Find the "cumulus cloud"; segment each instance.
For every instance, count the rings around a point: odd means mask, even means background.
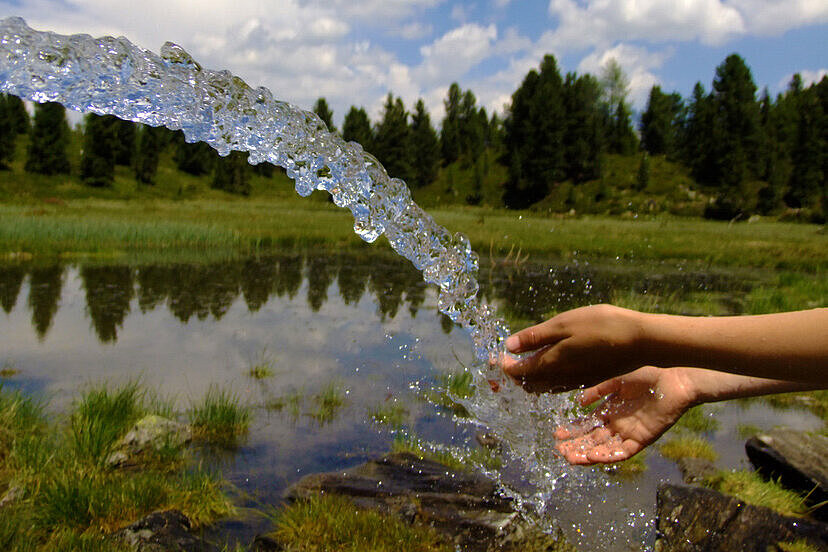
[[[425,86],[433,85],[438,82],[455,80],[461,77],[468,71],[488,57],[492,53],[493,44],[497,38],[497,29],[494,24],[483,26],[476,24],[467,24],[449,31],[429,45],[421,47],[420,51],[423,58],[422,64],[416,69],[419,82]]]
[[[397,36],[409,40],[421,39],[430,35],[433,29],[431,25],[417,21],[413,21],[396,28],[390,29],[387,34]]]
[[[644,108],[649,92],[653,85],[658,84],[659,80],[654,71],[660,68],[671,55],[670,51],[653,52],[640,47],[624,44],[619,44],[615,47],[599,51],[595,51],[583,58],[578,67],[580,73],[590,73],[599,77],[610,60],[615,59],[623,70],[629,82],[629,100],[636,108]]]
[[[798,72],[802,80],[803,86],[806,87],[821,81],[823,77],[828,76],[828,69],[824,68],[816,70],[802,70]],[[795,73],[791,73],[782,78],[777,84],[777,88],[783,90],[787,88]]]

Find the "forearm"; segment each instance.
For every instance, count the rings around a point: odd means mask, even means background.
[[[694,317],[646,314],[641,315],[639,345],[642,364],[650,364],[665,368],[679,366],[692,366],[747,376],[805,383],[813,387],[828,387],[828,309],[822,309],[765,315],[729,317]]]
[[[811,390],[820,388],[819,385],[806,383],[754,377],[697,368],[680,367],[669,369],[676,371],[693,404],[698,404],[765,395],[769,394]]]

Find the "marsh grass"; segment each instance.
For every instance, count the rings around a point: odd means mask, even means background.
[[[456,400],[470,398],[474,393],[472,372],[465,370],[461,372],[440,374],[436,379],[436,382],[432,388],[422,392],[423,398],[429,402],[439,407],[449,410],[455,415],[459,417],[468,417],[469,414],[465,407]]]
[[[0,519],[0,550],[58,550],[115,552],[124,548],[105,537],[111,532],[156,510],[174,508],[183,512],[196,527],[202,527],[232,513],[233,506],[222,490],[222,480],[216,475],[182,463],[164,465],[173,458],[162,453],[155,463],[142,464],[141,469],[126,471],[109,468],[104,461],[114,442],[126,432],[138,417],[152,410],[152,402],[136,382],[116,388],[100,386],[89,389],[74,403],[66,418],[55,421],[44,416],[43,407],[18,393],[0,389],[0,490],[14,488],[18,498],[3,509]]]
[[[341,552],[449,552],[454,550],[454,546],[432,528],[422,525],[409,524],[394,516],[357,508],[346,498],[331,494],[315,495],[307,500],[298,501],[283,509],[273,511],[271,515],[275,529],[268,535],[278,541],[286,552],[325,552],[335,550]]]
[[[400,429],[405,425],[409,417],[409,411],[407,407],[396,400],[383,403],[368,409],[367,414],[369,419],[375,423],[389,427],[393,429]]]
[[[194,439],[208,445],[228,449],[232,449],[238,446],[241,438],[248,432],[250,420],[250,409],[242,404],[238,396],[231,392],[211,386],[201,401],[192,403],[188,412],[189,419],[192,427]]]
[[[457,471],[466,472],[474,471],[478,466],[488,469],[500,469],[503,465],[503,460],[498,451],[483,447],[466,448],[432,444],[411,433],[405,432],[399,432],[392,442],[391,451],[395,453],[410,453],[422,459],[426,459],[439,463]]]
[[[777,481],[764,479],[754,471],[734,470],[736,471],[721,471],[706,480],[705,484],[710,487],[721,492],[734,496],[750,504],[767,507],[783,515],[800,517],[808,514],[810,510],[806,503],[805,497],[785,488]]]
[[[615,476],[627,478],[635,477],[647,471],[646,456],[646,451],[643,451],[630,458],[621,462],[606,465],[602,468],[608,473]]]
[[[745,440],[750,438],[762,432],[761,428],[757,426],[749,424],[738,424],[736,427],[736,433],[739,438]]]
[[[659,450],[662,456],[671,460],[676,461],[682,458],[696,458],[705,459],[714,462],[718,459],[718,455],[713,448],[709,441],[695,436],[685,436],[672,439],[659,446]]]
[[[315,406],[314,410],[307,414],[321,426],[325,425],[333,421],[339,412],[346,403],[346,393],[344,388],[338,382],[330,382],[317,394],[312,399]]]
[[[274,356],[268,353],[265,348],[252,363],[251,361],[250,367],[247,373],[249,377],[258,380],[266,379],[272,377],[275,373],[276,361]]]
[[[686,411],[676,423],[674,427],[684,429],[694,433],[713,433],[721,426],[720,422],[714,417],[714,413],[702,406],[696,406]]]
[[[20,372],[11,361],[5,360],[0,367],[0,378],[10,378],[20,373]]]

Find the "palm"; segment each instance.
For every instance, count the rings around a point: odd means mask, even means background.
[[[691,404],[690,395],[681,377],[680,369],[663,369],[647,366],[620,377],[614,378],[584,391],[581,401],[584,405],[593,403],[602,397],[607,397],[596,411],[596,415],[604,424],[591,429],[561,428],[555,433],[559,440],[558,449],[571,464],[609,463],[624,460],[634,455],[657,439],[678,420]]]

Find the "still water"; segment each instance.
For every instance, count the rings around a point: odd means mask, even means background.
[[[408,426],[418,435],[433,442],[475,447],[474,428],[452,419],[452,413],[423,400],[423,393],[438,384],[440,374],[459,371],[473,360],[468,337],[436,309],[437,296],[406,261],[379,253],[320,255],[306,252],[212,264],[119,265],[13,263],[0,266],[0,365],[20,371],[2,383],[45,398],[56,415],[65,410],[86,386],[104,381],[116,384],[134,379],[174,400],[181,411],[215,385],[232,390],[254,409],[251,433],[236,454],[209,458],[241,492],[240,501],[245,505],[277,504],[286,487],[306,474],[349,467],[389,451],[393,435],[371,421],[369,411],[393,403],[405,406]],[[500,263],[482,260],[481,294],[510,318],[514,326],[538,321],[551,312],[614,299],[620,293],[660,293],[675,298],[701,291],[721,295],[723,303],[749,289],[751,282],[741,277],[667,270],[660,274],[610,268]],[[658,482],[680,482],[678,470],[651,447],[644,475],[623,478],[611,486],[554,502],[555,513],[586,550],[599,543],[606,549],[624,550],[653,536],[644,523],[630,523],[629,516],[653,516]],[[735,433],[739,423],[769,428],[780,424],[808,430],[822,426],[818,419],[805,412],[776,412],[759,403],[748,407],[731,404],[713,405],[708,411],[721,425],[707,436],[721,455],[720,468],[744,466],[743,440]],[[335,388],[346,400],[330,419],[313,418],[317,394]],[[242,523],[226,523],[220,529],[224,536],[246,540],[267,525],[254,517]],[[250,369],[265,363],[273,374],[260,380],[250,376]]]

